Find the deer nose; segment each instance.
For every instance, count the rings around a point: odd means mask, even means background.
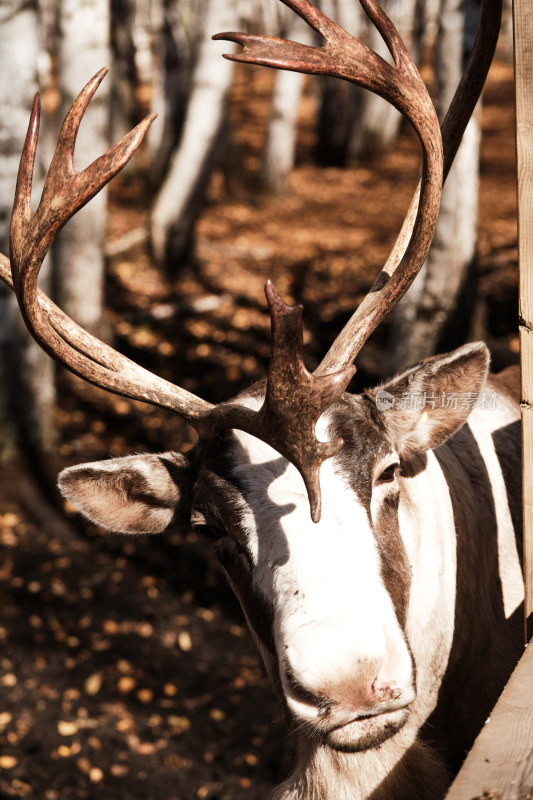
[[[304,705],[325,715],[332,705],[332,701],[327,699],[325,695],[315,693],[301,684],[297,679],[290,668],[286,668],[282,676],[282,682],[289,707],[297,705]]]
[[[415,698],[415,692],[411,684],[402,687],[392,680],[376,676],[372,679],[362,679],[355,670],[352,679],[345,677],[342,681],[330,682],[324,690],[306,685],[298,679],[291,667],[285,666],[282,672],[282,682],[288,707],[296,716],[311,719],[318,717],[326,717],[333,710],[351,714],[354,718],[372,716],[404,708],[411,704]]]

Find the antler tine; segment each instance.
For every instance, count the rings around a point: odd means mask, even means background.
[[[313,7],[308,0],[282,0],[325,38],[322,47],[310,47],[273,38],[240,34],[220,34],[215,38],[225,38],[243,45],[243,52],[229,57],[235,60],[316,74],[333,75],[353,82],[379,94],[390,102],[410,121],[418,135],[423,151],[423,174],[420,200],[408,242],[393,277],[383,274],[364,303],[355,321],[353,316],[315,372],[317,376],[344,369],[353,362],[362,345],[393,303],[407,290],[426,258],[433,236],[437,220],[442,186],[443,164],[440,130],[434,106],[415,65],[391,21],[374,0],[361,0],[364,9],[383,37],[394,59],[393,67],[354,37]]]
[[[37,287],[39,269],[55,236],[68,219],[94,196],[106,183],[124,167],[138,147],[156,115],[149,116],[106,153],[78,174],[74,169],[73,159],[76,136],[84,111],[108,69],[103,69],[86,85],[74,103],[65,120],[46,180],[39,206],[34,215],[31,211],[31,193],[33,170],[39,130],[40,107],[39,96],[35,98],[19,170],[10,233],[12,279],[10,279],[7,259],[2,258],[0,264],[0,278],[15,291],[19,305],[27,326],[40,345],[53,357],[78,376],[96,385],[122,395],[147,402],[177,411],[193,422],[207,415],[213,406],[188,392],[150,373],[82,329],[54,305]]]
[[[229,60],[313,74],[336,76],[359,84],[383,96],[407,115],[409,104],[416,100],[420,103],[421,87],[425,111],[433,111],[433,106],[423,84],[404,44],[390,20],[374,0],[360,0],[363,7],[382,35],[395,61],[394,68],[361,41],[347,32],[312,5],[308,0],[280,0],[293,10],[324,38],[323,46],[314,47],[273,37],[242,33],[230,32],[216,34],[212,39],[232,41],[244,47],[242,52],[224,55]],[[399,86],[399,75],[403,75],[403,86]]]
[[[341,397],[355,371],[353,366],[331,374],[319,376],[310,374],[303,363],[303,352],[302,305],[291,307],[284,302],[272,282],[267,280],[265,291],[271,315],[272,336],[271,355],[264,403],[259,411],[255,412],[234,403],[223,404],[217,407],[210,416],[211,423],[224,427],[239,428],[265,441],[297,467],[304,481],[310,503],[312,520],[318,523],[321,515],[321,498],[319,478],[320,468],[324,461],[339,453],[344,443],[341,438],[326,442],[318,441],[315,432],[316,422],[325,410]]]

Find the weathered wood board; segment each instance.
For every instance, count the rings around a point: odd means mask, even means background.
[[[522,384],[521,393],[523,458],[524,547],[525,602],[526,634],[528,640],[533,634],[533,0],[515,0],[513,7],[514,27],[517,177],[518,203],[519,300],[520,343]]]
[[[478,737],[462,768],[447,794],[446,800],[477,800],[482,797],[497,800],[525,800],[533,797],[533,639],[528,646],[492,713]]]

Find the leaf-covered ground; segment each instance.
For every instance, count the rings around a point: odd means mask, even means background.
[[[292,745],[238,607],[206,543],[184,528],[162,536],[127,538],[84,525],[68,508],[65,519],[53,487],[41,497],[24,471],[13,465],[0,473],[0,798],[22,797],[51,800],[103,797],[107,800],[255,800],[291,769]],[[416,181],[418,154],[413,137],[404,131],[395,153],[348,170],[319,168],[313,164],[312,94],[303,107],[297,166],[283,198],[257,198],[252,180],[226,182],[220,173],[213,180],[206,209],[198,223],[196,255],[172,281],[151,267],[142,233],[148,192],[142,176],[132,174],[115,187],[109,233],[109,323],[118,347],[142,363],[210,400],[226,399],[264,373],[269,351],[269,325],[262,289],[266,277],[274,278],[287,300],[304,301],[308,366],[316,362],[373,279],[395,237]],[[516,314],[517,277],[512,84],[511,66],[502,62],[493,69],[485,101],[478,272],[480,300],[477,326],[492,346],[496,368],[517,359]],[[68,464],[132,452],[189,448],[194,437],[180,420],[164,412],[110,396],[63,375],[57,411],[58,444],[46,467],[50,476]],[[233,107],[237,146],[243,150],[249,176],[256,171],[268,113],[270,77],[258,70],[252,79],[241,74]],[[368,345],[359,362],[358,385],[381,374],[387,326]],[[255,99],[245,101],[244,89],[254,83]]]

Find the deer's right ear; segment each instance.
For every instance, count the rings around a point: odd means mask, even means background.
[[[128,533],[158,533],[163,531],[174,521],[189,521],[192,490],[192,481],[190,465],[186,457],[178,453],[143,454],[84,464],[67,468],[60,473],[58,483],[61,493],[87,518],[98,525],[113,531]]]
[[[481,342],[467,344],[447,354],[431,357],[410,368],[376,390],[372,390],[367,393],[379,409],[382,402],[387,404],[380,409],[381,422],[399,455],[406,457],[439,447],[458,431],[466,421],[482,392],[489,366],[489,353],[487,347]]]

